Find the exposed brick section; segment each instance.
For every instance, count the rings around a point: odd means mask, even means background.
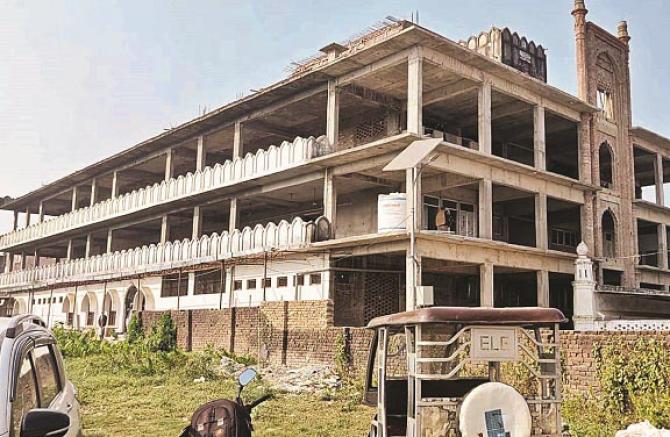
[[[344,338],[354,371],[365,370],[372,332],[362,328],[342,328],[333,326],[333,306],[331,301],[300,301],[296,302],[267,302],[258,307],[215,310],[198,310],[170,311],[177,325],[179,345],[186,349],[201,350],[210,345],[240,354],[253,356],[264,362],[276,364],[301,365],[310,363],[333,364],[337,351],[338,338]],[[562,331],[561,340],[564,355],[565,391],[569,393],[585,392],[598,386],[595,359],[593,355],[594,346],[610,344],[623,340],[626,349],[630,350],[639,338],[654,338],[670,347],[670,332],[655,331],[647,332],[584,332]],[[149,332],[151,326],[163,312],[143,312],[141,316],[145,331]],[[232,337],[230,327],[233,322],[235,326]]]

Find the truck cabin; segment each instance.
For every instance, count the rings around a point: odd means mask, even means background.
[[[520,424],[528,422],[528,435],[559,435],[562,427],[560,415],[561,383],[559,340],[559,324],[565,322],[565,316],[558,309],[529,307],[513,308],[429,307],[378,317],[371,320],[366,328],[375,330],[369,353],[364,401],[367,405],[378,408],[369,435],[379,436],[488,435],[493,431],[505,433],[513,429],[518,432]],[[505,394],[500,396],[500,405],[483,405],[474,399],[483,391],[486,399],[497,398],[501,389]],[[511,402],[502,401],[509,393]],[[512,407],[514,402],[521,403],[521,407]],[[510,423],[503,426],[503,417]]]

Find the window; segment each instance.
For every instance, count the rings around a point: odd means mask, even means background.
[[[234,291],[237,291],[242,290],[242,280],[235,280],[233,283],[233,287]]]
[[[209,294],[214,294],[222,292],[223,285],[225,282],[225,273],[222,281],[222,273],[220,268],[198,272],[195,273],[194,290],[194,295]]]
[[[271,278],[264,278],[263,281],[263,287],[266,288],[270,288],[272,287]]]
[[[304,284],[304,279],[305,279],[303,274],[299,274],[297,275],[296,276],[296,285],[301,286],[305,285]]]
[[[288,280],[287,276],[281,276],[277,278],[277,287],[287,287],[288,285]]]
[[[317,274],[310,274],[310,284],[313,285],[317,285],[321,284],[321,274]]]
[[[598,88],[597,93],[597,107],[603,111],[607,119],[613,119],[613,106],[612,97],[610,92],[602,88]]]
[[[247,282],[247,288],[248,290],[252,289],[256,289],[257,288],[256,285],[257,282],[256,279],[248,279]]]
[[[33,353],[34,361],[37,372],[37,379],[40,390],[40,408],[48,408],[54,399],[60,391],[60,387],[56,361],[51,346],[41,346],[35,348]]]
[[[63,297],[62,295],[60,298],[59,296],[59,303],[63,303],[64,298]]]
[[[162,277],[161,297],[170,297],[183,296],[188,293],[188,274],[181,274],[181,281],[178,274],[173,274],[171,275],[166,275]]]
[[[37,407],[37,395],[35,374],[31,359],[26,355],[21,365],[18,379],[16,383],[16,395],[12,407],[12,420],[13,436],[20,436],[20,428],[23,415],[30,410]]]

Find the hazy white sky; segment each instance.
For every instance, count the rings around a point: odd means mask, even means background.
[[[201,108],[217,108],[254,88],[262,87],[283,78],[290,62],[306,58],[331,41],[342,41],[388,15],[409,19],[411,11],[420,10],[420,24],[458,41],[493,25],[515,29],[548,48],[549,82],[569,92],[575,93],[574,43],[571,14],[573,0],[490,0],[464,1],[444,0],[363,2],[359,0],[272,1],[241,2],[231,1],[68,0],[0,0],[0,195],[17,196],[196,116]],[[588,18],[615,33],[618,20],[627,18],[631,36],[634,122],[670,137],[667,78],[670,69],[665,32],[670,18],[670,2],[659,0],[587,0]],[[8,217],[0,215],[0,232],[8,229]]]

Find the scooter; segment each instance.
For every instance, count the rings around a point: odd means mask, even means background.
[[[220,399],[209,402],[198,407],[192,416],[190,425],[183,429],[179,437],[251,437],[253,429],[250,413],[259,404],[271,398],[271,395],[266,395],[246,405],[241,397],[242,389],[258,377],[254,368],[247,368],[238,375],[238,389],[235,401]]]

